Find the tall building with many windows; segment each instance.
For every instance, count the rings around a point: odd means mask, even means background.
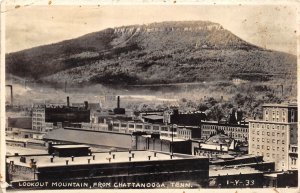
[[[293,168],[289,165],[292,163],[296,165],[297,159],[291,162],[289,156],[290,146],[297,146],[297,113],[297,103],[284,103],[280,104],[267,104],[263,105],[263,120],[249,120],[249,154],[262,155],[266,161],[275,161],[275,168],[278,170],[287,170]]]

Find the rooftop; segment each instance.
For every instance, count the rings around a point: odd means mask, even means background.
[[[160,136],[160,138],[161,140],[172,141],[172,137]],[[177,138],[173,137],[173,142],[175,142],[188,141],[185,139]],[[151,135],[142,135],[143,137],[147,137],[151,138]]]
[[[90,164],[100,164],[129,162],[131,156],[131,162],[140,162],[149,161],[149,155],[150,157],[150,161],[166,160],[170,160],[170,154],[165,152],[145,151],[131,151],[129,154],[129,151],[118,151],[116,152],[111,152],[111,154],[108,152],[104,152],[94,153],[90,156],[75,157],[73,162],[71,157],[54,157],[53,162],[51,162],[52,156],[48,155],[34,155],[26,156],[26,163],[20,162],[20,156],[15,156],[7,158],[7,162],[14,161],[14,165],[19,165],[27,167],[30,167],[30,163],[33,158],[36,163],[37,167],[43,167],[66,166],[66,160],[68,160],[68,165],[72,166],[73,165],[88,165],[88,159],[90,160]],[[172,160],[185,159],[196,159],[203,158],[205,157],[187,155],[181,154],[173,154]],[[95,157],[95,159],[93,159],[93,154]]]
[[[224,134],[217,134],[209,138],[205,141],[205,144],[214,145],[218,145],[223,144],[229,146],[233,140],[234,139]]]
[[[270,103],[264,104],[261,106],[266,107],[297,107],[297,103],[293,102],[289,103],[288,102],[284,103],[279,103],[281,104],[274,103]]]
[[[56,129],[46,134],[43,139],[57,141],[71,142],[85,144],[114,147],[127,148],[131,148],[131,135],[126,134],[114,133],[110,133],[102,131],[86,130],[73,128],[59,128],[61,129]]]
[[[244,167],[228,168],[225,167],[221,168],[213,168],[209,170],[209,175],[210,177],[217,176],[231,175],[248,174],[252,174],[261,173],[263,172],[253,169],[255,168],[248,167]]]
[[[84,145],[55,145],[53,147],[58,149],[62,149],[69,148],[67,149],[72,148],[90,148],[90,146]]]
[[[143,116],[143,118],[155,120],[160,120],[164,118],[163,116],[155,115],[145,115],[147,116]]]

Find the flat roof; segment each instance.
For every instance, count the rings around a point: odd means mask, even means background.
[[[146,115],[141,117],[143,117],[143,118],[155,120],[159,120],[165,118],[163,116],[157,115]]]
[[[67,128],[59,128],[61,129],[56,129],[49,132],[45,135],[43,139],[51,141],[59,141],[76,143],[81,144],[86,144],[97,145],[113,147],[128,148],[126,149],[131,148],[131,143],[132,139],[130,134],[114,133],[107,131],[89,130],[85,129]]]
[[[170,153],[165,152],[149,151],[131,151],[131,153],[128,151],[116,152],[111,152],[111,154],[108,152],[93,153],[95,156],[95,160],[93,160],[93,156],[87,156],[75,157],[73,162],[71,157],[54,157],[52,164],[50,160],[51,155],[34,155],[26,156],[26,163],[20,162],[20,156],[7,157],[7,162],[14,161],[14,165],[19,165],[27,167],[30,167],[30,160],[33,159],[36,161],[37,167],[45,167],[66,166],[66,160],[69,160],[68,165],[72,166],[77,165],[88,165],[88,159],[90,159],[90,164],[105,164],[109,163],[109,158],[111,158],[111,163],[125,163],[129,162],[129,157],[131,157],[131,162],[138,162],[149,161],[148,155],[150,157],[150,161],[166,160],[170,160]],[[174,154],[172,159],[176,160],[181,159],[208,159],[203,156],[196,156],[181,154]],[[113,155],[115,155],[115,159],[113,159]],[[156,152],[156,158],[154,155]]]
[[[90,146],[84,145],[55,145],[52,147],[59,149],[63,149],[78,148],[90,148]]]
[[[175,142],[188,141],[185,139],[177,138],[173,137],[173,142]],[[172,137],[160,136],[160,139],[163,140],[172,141]],[[147,137],[151,138],[151,135],[142,135],[143,137]]]
[[[213,169],[215,168],[210,168],[209,173],[209,177],[219,176],[231,175],[248,174],[262,173],[263,172],[253,169],[255,168],[247,167],[237,167],[235,168],[227,168],[219,169],[221,168]]]
[[[281,104],[273,103],[268,103],[261,105],[264,107],[297,107],[297,103],[293,102],[289,103],[279,103]]]

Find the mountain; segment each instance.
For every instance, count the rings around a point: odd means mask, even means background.
[[[49,83],[62,82],[77,83],[130,84],[173,83],[220,80],[230,80],[235,78],[264,81],[275,79],[283,79],[296,76],[296,56],[276,51],[267,50],[246,42],[225,29],[219,24],[206,21],[182,21],[178,22],[166,22],[110,28],[97,32],[92,33],[73,39],[12,53],[6,54],[6,71],[14,75],[25,78]]]

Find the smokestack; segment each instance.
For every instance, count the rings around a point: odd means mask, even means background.
[[[118,96],[117,99],[117,108],[120,108],[120,96]]]
[[[84,101],[85,110],[86,109],[88,109],[88,101]]]
[[[70,105],[69,96],[67,96],[67,107],[71,106]]]

